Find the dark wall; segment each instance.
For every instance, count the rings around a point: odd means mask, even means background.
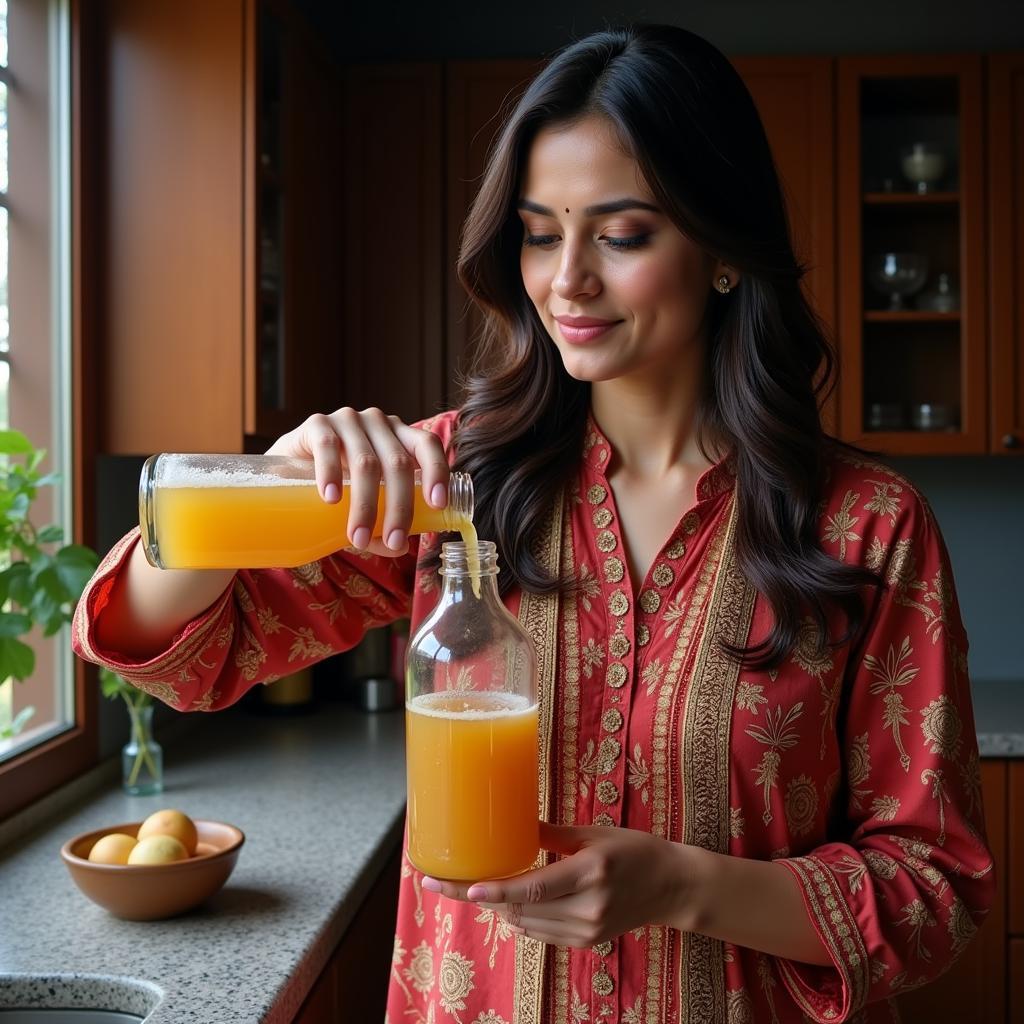
[[[528,57],[549,54],[572,39],[610,24],[631,20],[673,22],[705,36],[725,52],[735,54],[871,53],[1005,50],[1024,47],[1024,4],[1019,0],[897,0],[718,0],[631,2],[600,0],[518,0],[514,3],[473,0],[442,0],[436,3],[408,0],[393,3],[358,3],[329,0],[300,0],[299,4],[330,41],[339,58],[344,61],[459,58]]]

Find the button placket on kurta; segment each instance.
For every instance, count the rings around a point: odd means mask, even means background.
[[[656,556],[636,594],[627,567],[618,514],[606,473],[611,450],[595,428],[590,434],[584,465],[584,487],[594,555],[607,614],[608,658],[602,700],[595,783],[589,794],[589,806],[579,808],[584,813],[589,810],[593,824],[620,827],[627,823],[627,771],[631,713],[637,694],[638,680],[651,661],[648,649],[664,609],[683,582],[683,563],[687,548],[685,538],[694,536],[701,519],[693,508],[682,517]],[[620,940],[603,942],[592,947],[591,996],[591,1020],[619,1020],[624,995],[620,983]],[[707,495],[698,492],[698,502]]]

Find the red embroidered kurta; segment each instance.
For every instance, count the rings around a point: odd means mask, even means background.
[[[717,648],[720,639],[742,644],[763,638],[771,628],[771,611],[736,568],[734,482],[726,463],[708,470],[638,591],[630,585],[613,494],[604,473],[612,455],[606,440],[591,423],[578,475],[568,486],[563,514],[561,565],[580,579],[580,590],[557,605],[555,636],[531,630],[555,658],[548,692],[542,695],[542,803],[551,822],[626,827],[740,856],[781,861],[801,885],[807,910],[832,957],[831,967],[805,965],[658,926],[641,928],[587,950],[552,947],[514,936],[494,913],[422,891],[419,873],[404,863],[388,1012],[390,1024],[596,1023],[797,1021],[892,1020],[886,999],[934,977],[963,950],[990,905],[995,884],[983,827],[978,756],[967,671],[967,647],[944,545],[928,505],[908,482],[883,465],[842,454],[833,459],[820,513],[820,545],[837,559],[879,570],[889,584],[872,611],[863,645],[818,655],[810,619],[795,651],[776,672],[741,670]],[[75,652],[106,665],[179,710],[215,710],[233,703],[248,689],[356,644],[366,629],[411,614],[414,629],[440,594],[436,573],[415,571],[416,547],[399,560],[340,553],[298,569],[239,572],[234,587],[155,659],[141,663],[96,645],[95,623],[138,535],[136,530],[110,551],[83,596],[74,623]],[[449,413],[428,424],[447,444],[454,421]],[[507,602],[514,614],[524,610],[518,593]]]

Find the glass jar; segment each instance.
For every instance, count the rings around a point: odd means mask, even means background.
[[[408,854],[413,866],[434,878],[473,881],[511,876],[532,867],[539,848],[537,657],[532,639],[500,601],[496,581],[498,571],[495,544],[487,542],[443,544],[441,573],[444,583],[440,601],[410,641],[406,659],[407,700]]]
[[[338,503],[326,504],[316,486],[313,461],[275,455],[162,454],[152,456],[143,467],[140,483],[140,522],[145,553],[151,565],[165,569],[242,569],[292,567],[310,563],[349,545],[347,527],[351,488],[346,474]],[[422,495],[420,471],[416,470],[412,534],[436,531],[465,531],[472,525],[473,489],[469,474],[453,473],[448,487],[449,499],[446,509],[430,508]],[[384,514],[385,489],[382,482],[376,522],[371,536],[381,537]]]

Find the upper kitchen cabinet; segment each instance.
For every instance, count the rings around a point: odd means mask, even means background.
[[[339,396],[340,245],[338,238],[338,75],[302,19],[285,2],[250,0],[210,4],[202,0],[106,0],[102,7],[102,125],[99,159],[109,186],[101,206],[102,235],[99,451],[129,455],[164,450],[229,452],[261,447],[311,413],[337,403]]]
[[[443,352],[444,217],[442,195],[442,76],[439,64],[352,65],[344,75],[344,129],[345,146],[343,194],[344,281],[336,285],[344,300],[344,404],[358,407],[377,406],[410,422],[437,413],[445,404],[446,367]]]
[[[991,450],[997,453],[1024,454],[1024,54],[999,54],[988,59],[988,107],[989,273],[991,356]]]
[[[987,431],[982,74],[981,59],[975,56],[841,58],[837,65],[839,334],[842,360],[841,431],[845,439],[894,454],[982,453],[988,449]]]

